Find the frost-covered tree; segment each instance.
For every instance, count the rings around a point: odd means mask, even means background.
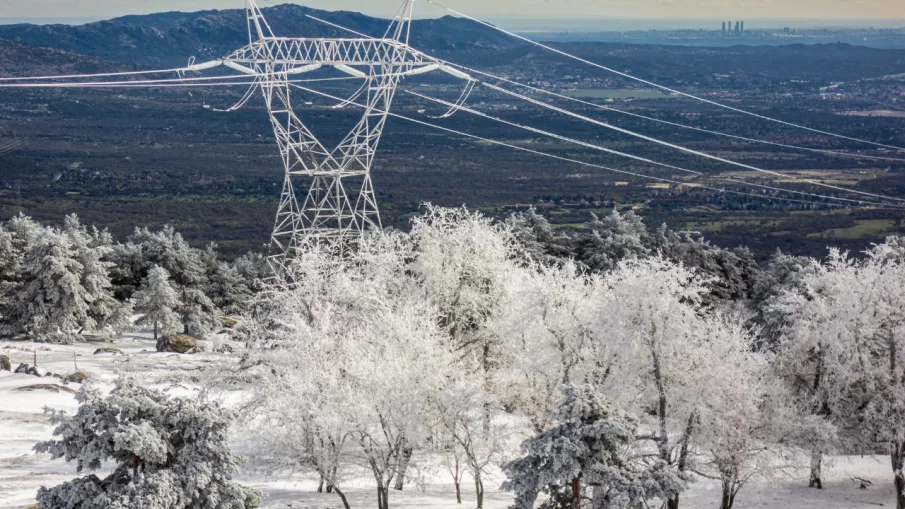
[[[721,351],[745,352],[750,343],[750,335],[731,320],[704,305],[703,298],[709,294],[708,281],[683,266],[661,258],[646,260],[621,262],[618,268],[604,280],[607,288],[605,307],[597,327],[607,332],[595,352],[598,369],[604,375],[596,380],[610,400],[637,415],[649,416],[645,423],[652,432],[645,440],[655,447],[659,458],[682,476],[690,473],[695,459],[692,453],[696,440],[708,432],[702,428],[702,415],[711,411],[721,386],[734,370],[743,368],[743,356],[728,357],[720,355]],[[679,508],[679,494],[667,501],[668,509]]]
[[[100,470],[105,462],[113,462],[113,472],[103,480],[92,474],[51,488],[43,487],[38,492],[38,508],[45,509],[130,509],[139,507],[185,509],[205,507],[212,509],[250,509],[260,506],[259,494],[234,482],[232,478],[237,472],[241,460],[232,454],[228,442],[228,432],[234,418],[230,412],[216,405],[200,403],[186,398],[170,398],[162,392],[145,388],[135,381],[122,377],[107,398],[88,385],[76,396],[81,406],[72,418],[54,414],[56,439],[38,444],[34,450],[77,463],[78,472]]]
[[[536,433],[545,430],[554,411],[560,405],[562,396],[561,384],[589,382],[602,376],[595,361],[597,348],[605,342],[609,332],[598,326],[602,316],[606,311],[606,290],[601,275],[581,273],[572,262],[566,262],[560,266],[532,266],[520,271],[515,279],[498,323],[499,335],[509,339],[502,358],[503,368],[497,374],[500,396],[506,405],[515,409],[529,420]]]
[[[16,249],[14,234],[0,224],[0,305],[8,302],[9,297],[14,294],[21,282],[22,272],[22,264],[23,258],[22,253]]]
[[[0,296],[4,303],[19,290],[25,276],[24,267],[25,256],[33,242],[38,238],[44,229],[39,223],[20,213],[12,218],[5,224],[0,227]]]
[[[803,282],[806,277],[814,275],[818,270],[819,262],[812,258],[793,256],[777,251],[770,259],[766,266],[758,272],[752,291],[751,303],[757,315],[757,322],[761,329],[760,334],[762,343],[771,348],[778,343],[783,330],[786,325],[786,315],[774,304],[788,292],[804,292],[806,288]]]
[[[754,334],[737,321],[724,316],[717,315],[706,318],[700,334],[706,337],[710,355],[719,362],[702,362],[713,382],[706,390],[706,396],[697,407],[695,425],[698,429],[693,441],[699,458],[695,471],[702,475],[719,480],[722,490],[720,509],[731,509],[740,490],[753,479],[771,479],[785,467],[797,460],[794,449],[784,444],[798,432],[797,428],[803,424],[796,408],[789,406],[790,401],[784,388],[771,371],[768,357],[754,348]]]
[[[201,289],[206,281],[202,259],[202,251],[192,248],[172,226],[167,226],[156,233],[144,228],[137,228],[124,244],[116,245],[110,257],[116,268],[113,279],[117,290],[117,296],[124,300],[130,298],[147,276],[152,267],[159,266],[167,270],[177,288]]]
[[[825,264],[817,264],[812,272],[803,276],[798,285],[790,286],[773,300],[765,310],[769,314],[781,318],[782,336],[777,348],[776,375],[786,383],[798,406],[814,418],[810,420],[814,427],[801,430],[800,445],[811,451],[810,487],[822,488],[822,456],[839,445],[837,431],[846,424],[840,419],[844,416],[854,417],[859,402],[850,398],[849,386],[859,384],[864,373],[860,367],[851,363],[858,362],[856,339],[860,335],[852,328],[872,314],[870,300],[862,300],[856,266],[844,255],[833,249]]]
[[[270,464],[289,465],[314,472],[340,491],[344,472],[354,465],[366,465],[376,485],[378,509],[388,509],[391,483],[417,461],[419,452],[428,446],[433,413],[429,398],[443,387],[449,372],[461,369],[446,335],[442,332],[438,308],[409,286],[405,266],[407,248],[400,234],[380,233],[363,240],[359,250],[343,258],[334,257],[328,249],[313,248],[297,259],[292,281],[265,289],[259,298],[271,303],[258,308],[255,318],[247,327],[247,336],[260,338],[252,343],[248,363],[255,374],[247,407],[262,435],[274,438],[261,441],[259,451],[268,455]]]
[[[218,330],[220,323],[218,318],[219,312],[216,306],[201,289],[182,286],[180,293],[180,303],[178,310],[183,326],[183,333],[202,338]]]
[[[504,345],[503,339],[495,332],[494,326],[504,307],[516,265],[513,259],[516,249],[516,243],[508,228],[493,223],[488,217],[462,209],[447,209],[428,206],[426,214],[414,220],[411,234],[412,260],[407,265],[407,270],[416,278],[418,291],[440,308],[441,324],[448,334],[448,340],[472,365],[471,369],[490,384],[493,371],[498,364]]]
[[[556,231],[549,222],[532,207],[528,211],[514,213],[506,220],[506,224],[519,244],[522,252],[518,255],[529,260],[548,265],[563,263],[576,256],[573,247],[573,239],[563,232]]]
[[[905,378],[902,368],[905,362],[905,252],[902,239],[893,237],[869,250],[864,261],[856,261],[837,251],[832,251],[829,259],[816,274],[804,278],[805,293],[788,292],[777,304],[790,320],[779,353],[779,372],[813,413],[829,421],[838,429],[842,445],[851,448],[889,448],[897,496],[897,507],[905,507]],[[812,481],[819,482],[820,442],[815,439]]]
[[[632,211],[620,214],[615,208],[610,214],[602,218],[592,214],[592,220],[587,226],[588,232],[579,239],[577,251],[580,260],[593,270],[601,272],[612,270],[622,260],[641,258],[652,254],[647,228],[639,216]]]
[[[224,313],[230,315],[237,315],[242,313],[251,301],[252,293],[243,277],[239,273],[235,267],[224,262],[220,262],[215,259],[210,265],[207,272],[207,283],[205,292],[215,306]]]
[[[504,454],[505,438],[507,432],[502,410],[496,403],[492,395],[485,391],[482,383],[468,376],[462,376],[458,373],[451,373],[452,377],[430,400],[437,422],[434,436],[451,449],[452,459],[461,458],[461,463],[474,479],[476,498],[476,507],[480,509],[484,508],[484,480],[488,471]],[[457,484],[461,478],[453,468],[453,476],[457,486],[457,498],[461,503],[461,494]]]
[[[272,275],[271,267],[269,265],[267,259],[263,254],[250,252],[236,259],[233,265],[243,280],[246,287],[254,291],[260,289],[261,283]]]
[[[24,259],[24,281],[21,287],[6,305],[3,315],[9,333],[43,336],[58,340],[71,340],[80,328],[95,325],[89,314],[92,296],[82,283],[83,266],[79,260],[78,251],[69,238],[55,230],[48,228],[30,247]]]
[[[504,490],[514,491],[516,500],[513,509],[533,509],[540,492],[548,495],[548,500],[541,505],[542,509],[578,509],[590,506],[596,509],[641,508],[651,499],[671,499],[685,488],[685,482],[661,460],[646,462],[629,459],[630,450],[635,444],[638,422],[634,417],[617,409],[591,385],[564,385],[564,401],[553,416],[554,426],[522,443],[522,456],[502,466],[509,479],[503,486]],[[593,501],[591,506],[582,503],[586,498]]]
[[[145,326],[153,326],[155,342],[158,338],[158,333],[162,332],[165,334],[175,332],[179,326],[180,320],[177,310],[180,305],[179,297],[169,280],[169,275],[166,270],[158,266],[151,269],[141,287],[134,295],[135,305],[135,310],[141,314],[136,323]]]
[[[74,214],[66,217],[63,233],[69,240],[76,252],[76,257],[82,268],[81,283],[90,296],[88,314],[90,322],[84,324],[83,328],[90,326],[97,330],[109,328],[115,336],[132,326],[130,316],[132,310],[130,305],[116,300],[110,275],[113,264],[103,260],[112,251],[112,238],[108,231],[99,231],[95,228],[88,229],[81,224],[77,216]]]

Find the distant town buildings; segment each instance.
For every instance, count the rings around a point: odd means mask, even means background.
[[[722,22],[722,33],[724,36],[729,35],[742,35],[745,29],[744,25],[744,21],[736,21],[733,30],[733,25],[731,21],[726,22]]]

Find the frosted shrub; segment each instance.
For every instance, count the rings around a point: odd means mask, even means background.
[[[246,509],[259,507],[260,494],[231,481],[241,460],[231,453],[227,441],[229,428],[233,421],[232,413],[214,404],[204,404],[185,398],[169,398],[162,392],[144,388],[130,378],[120,378],[111,394],[105,398],[96,390],[87,386],[76,396],[81,405],[73,418],[54,415],[56,439],[36,445],[35,451],[50,453],[53,458],[76,462],[78,471],[101,469],[102,462],[110,461],[116,466],[105,480],[91,474],[51,488],[41,487],[37,497],[40,509],[130,509],[134,508],[163,509]]]

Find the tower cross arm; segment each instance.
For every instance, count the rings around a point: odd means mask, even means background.
[[[460,79],[473,80],[470,76],[397,40],[369,38],[343,39],[269,37],[254,42],[233,52],[224,58],[187,67],[185,71],[202,71],[223,65],[240,72],[253,75],[286,74],[299,74],[316,70],[325,66],[332,66],[354,76],[365,77],[366,73],[354,71],[354,67],[378,67],[403,77],[417,75],[439,70]]]

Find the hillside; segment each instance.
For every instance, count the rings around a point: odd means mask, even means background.
[[[82,53],[113,61],[154,67],[183,65],[189,58],[208,59],[219,57],[247,43],[244,10],[234,9],[205,11],[190,13],[173,12],[141,16],[130,16],[77,26],[23,24],[0,26],[0,38],[28,46],[47,47],[78,53]],[[456,17],[414,21],[411,44],[425,51],[442,54],[455,51],[460,55],[476,51],[498,51],[518,45],[511,38],[475,23]],[[390,21],[351,12],[329,12],[288,4],[262,9],[276,35],[298,37],[349,37],[347,33],[307,18],[309,14],[369,35],[382,36]]]
[[[109,61],[93,56],[58,49],[43,47],[31,47],[6,40],[0,39],[0,76],[8,77],[17,76],[36,76],[60,74],[81,74],[131,70],[133,66]]]

